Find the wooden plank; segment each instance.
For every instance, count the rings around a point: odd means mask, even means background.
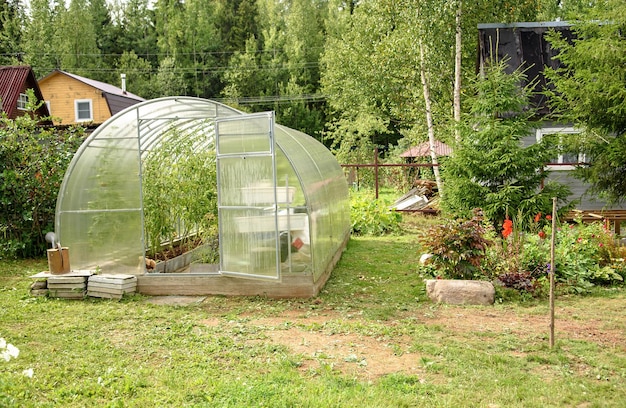
[[[139,276],[137,289],[139,293],[150,295],[216,295],[239,296],[265,296],[274,298],[307,297],[316,296],[312,274],[294,276],[284,276],[281,282],[239,278],[219,275],[194,275],[186,274],[168,275],[152,274]]]

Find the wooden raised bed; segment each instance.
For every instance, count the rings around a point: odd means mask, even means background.
[[[314,276],[310,273],[296,273],[282,274],[282,281],[270,281],[255,279],[248,279],[221,275],[214,273],[178,273],[174,274],[154,273],[138,275],[137,292],[147,295],[183,295],[188,296],[211,295],[246,296],[263,296],[273,298],[306,298],[316,296],[327,281],[333,268],[339,260],[349,240],[349,235],[339,248],[328,266],[318,279],[314,281]]]

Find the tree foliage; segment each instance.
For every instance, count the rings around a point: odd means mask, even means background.
[[[461,142],[454,147],[454,152],[443,168],[447,190],[442,202],[443,208],[449,212],[468,216],[474,208],[481,207],[485,216],[497,228],[507,216],[517,218],[520,225],[539,212],[550,213],[552,206],[552,197],[557,197],[563,205],[569,193],[567,187],[550,183],[540,188],[546,174],[540,171],[555,153],[545,141],[524,147],[522,141],[538,123],[531,120],[533,112],[525,108],[529,105],[528,88],[520,88],[524,74],[518,70],[506,75],[506,61],[494,62],[485,67],[484,75],[477,77],[472,85],[472,93],[467,100],[469,111],[461,122]]]
[[[11,65],[20,60],[20,47],[22,32],[21,28],[22,14],[23,10],[18,0],[0,0],[0,64],[7,65]]]
[[[576,22],[572,29],[576,37],[571,43],[554,32],[549,38],[553,47],[559,50],[558,57],[562,65],[560,68],[547,70],[546,74],[553,86],[547,93],[553,109],[560,120],[572,123],[584,131],[581,135],[570,138],[568,146],[573,152],[583,151],[591,166],[578,169],[578,175],[584,180],[592,184],[592,190],[612,202],[623,202],[626,195],[626,123],[626,17],[626,3],[619,0],[604,0],[598,2],[597,9],[592,10],[585,21]]]
[[[68,128],[63,131],[36,127],[40,119],[33,115],[38,106],[34,103],[36,99],[33,92],[29,90],[29,99],[28,114],[13,120],[7,119],[5,115],[0,118],[0,258],[29,257],[41,256],[45,251],[44,234],[54,230],[54,219],[57,194],[66,168],[83,138],[82,128]]]

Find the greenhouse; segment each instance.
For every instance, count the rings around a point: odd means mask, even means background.
[[[303,297],[316,295],[324,284],[346,245],[350,234],[348,188],[341,168],[334,157],[324,145],[304,133],[276,124],[272,112],[248,114],[213,101],[189,97],[169,97],[142,102],[119,113],[97,128],[80,147],[67,170],[57,200],[55,228],[60,242],[69,249],[71,270],[92,270],[98,273],[138,275],[138,292],[153,295],[263,295],[273,297]],[[191,256],[159,259],[159,253],[187,248]]]

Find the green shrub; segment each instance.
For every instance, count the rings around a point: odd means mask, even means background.
[[[439,277],[450,279],[466,279],[485,278],[481,265],[491,241],[487,238],[487,230],[480,210],[474,210],[474,215],[470,220],[462,219],[448,220],[441,224],[430,227],[420,238],[420,242],[426,252],[432,254],[431,263],[436,269]]]
[[[402,219],[401,214],[391,209],[389,203],[381,199],[375,199],[372,193],[369,191],[360,190],[362,191],[352,191],[350,196],[351,204],[351,211],[352,233],[359,235],[380,235],[401,232],[400,223]]]
[[[35,257],[45,254],[46,244],[44,237],[46,232],[54,230],[54,221],[57,196],[65,171],[75,152],[83,141],[84,131],[81,127],[72,127],[62,130],[38,127],[39,118],[27,114],[14,120],[9,119],[4,115],[0,119],[0,259]],[[29,104],[28,110],[31,114],[36,110],[36,104]],[[35,96],[31,94],[29,100],[34,102]]]
[[[580,220],[574,223],[558,226],[555,235],[555,278],[560,292],[588,292],[595,285],[609,285],[622,284],[624,280],[624,263],[621,257],[621,250],[615,243],[613,234],[600,223],[583,224]],[[516,230],[508,239],[496,239],[489,249],[486,264],[491,272],[491,277],[501,286],[541,297],[547,293],[545,285],[550,269],[550,250],[551,224],[538,216],[534,221],[535,225],[530,232],[522,233]]]

